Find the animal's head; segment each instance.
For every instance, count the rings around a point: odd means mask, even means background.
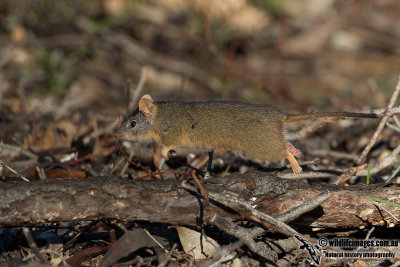
[[[149,95],[144,95],[139,102],[138,108],[131,114],[124,119],[119,129],[117,130],[116,135],[119,139],[125,140],[138,141],[153,141],[155,138],[154,134],[151,130],[152,128],[153,122],[157,114],[157,108],[153,101],[152,97]]]

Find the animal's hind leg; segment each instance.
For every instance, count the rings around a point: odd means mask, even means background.
[[[293,144],[292,144],[288,141],[286,141],[286,147],[287,151],[297,158],[301,156],[302,152],[299,149],[295,148]]]
[[[286,156],[291,165],[292,169],[292,171],[296,174],[300,173],[302,170],[294,156],[298,157],[302,154],[301,151],[294,147],[290,142],[286,141]]]
[[[302,170],[294,156],[298,157],[302,154],[301,151],[294,147],[290,142],[286,141],[286,157],[290,163],[292,168],[292,171],[296,174],[300,173]]]
[[[299,165],[297,161],[293,155],[292,153],[287,150],[286,149],[286,154],[287,158],[291,165],[292,169],[292,171],[296,174],[300,174],[298,173],[302,172],[302,168]]]

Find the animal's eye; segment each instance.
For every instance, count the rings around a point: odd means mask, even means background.
[[[136,126],[136,122],[137,121],[133,120],[129,123],[130,128],[134,128]]]

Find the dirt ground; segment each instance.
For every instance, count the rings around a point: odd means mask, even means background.
[[[400,2],[393,0],[377,1],[291,0],[137,0],[59,0],[0,0],[0,252],[0,263],[9,266],[292,266],[396,266],[400,255],[398,251],[400,204],[398,188],[400,141],[399,103],[400,45]],[[210,179],[204,179],[209,149],[176,148],[166,161],[162,156],[162,147],[159,143],[121,141],[115,134],[125,117],[136,109],[139,101],[147,93],[156,101],[184,101],[227,100],[273,105],[290,114],[325,111],[349,111],[375,114],[377,119],[318,119],[286,124],[284,137],[303,153],[298,160],[304,171],[298,175],[293,174],[286,160],[270,162],[223,150],[215,150]],[[239,121],[237,131],[253,131],[243,128]],[[172,120],[179,122],[179,113]]]

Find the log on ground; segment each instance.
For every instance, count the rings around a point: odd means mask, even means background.
[[[202,197],[183,189],[181,185],[182,181],[170,180],[163,180],[133,181],[116,177],[99,177],[86,179],[53,179],[34,181],[29,183],[13,182],[0,184],[0,226],[13,226],[51,222],[82,220],[115,219],[122,221],[140,220],[159,223],[197,225],[200,219],[206,222],[212,219],[215,209],[203,209],[201,205]],[[325,228],[336,228],[363,227],[369,224],[395,226],[396,220],[384,210],[390,211],[394,216],[400,217],[400,210],[388,205],[375,202],[363,196],[370,196],[384,199],[399,203],[400,189],[393,187],[383,187],[374,185],[338,186],[325,184],[311,185],[303,181],[286,180],[277,178],[269,173],[254,172],[243,174],[234,173],[224,177],[218,177],[202,182],[207,192],[224,195],[236,194],[244,201],[257,205],[257,209],[270,215],[277,215],[300,205],[307,200],[326,190],[331,191],[331,197],[318,208],[305,214],[291,223],[297,227],[306,226]],[[247,210],[239,204],[232,203],[228,208],[236,212],[235,217],[248,214]],[[228,209],[220,210],[226,214]]]

